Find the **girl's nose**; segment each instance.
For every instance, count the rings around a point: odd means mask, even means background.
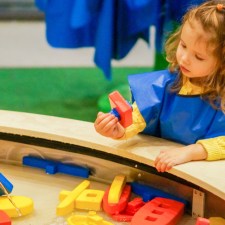
[[[188,65],[190,64],[190,58],[188,54],[189,53],[184,53],[181,58],[182,63]]]

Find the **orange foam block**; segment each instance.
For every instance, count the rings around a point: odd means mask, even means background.
[[[180,202],[170,199],[157,197],[152,200],[148,202],[140,209],[136,212],[131,221],[131,225],[140,225],[138,224],[145,225],[176,225],[182,216],[184,212],[184,204]]]
[[[68,214],[72,212],[75,208],[75,201],[80,194],[86,189],[89,188],[90,184],[90,181],[86,180],[85,180],[81,183],[66,196],[59,204],[56,209],[56,214],[59,216],[63,216]],[[61,196],[60,198],[62,198]]]
[[[115,91],[109,94],[109,99],[111,107],[114,111],[115,109],[118,114],[119,114],[119,120],[121,125],[125,128],[131,125],[132,123],[132,108],[130,105],[122,96],[118,91]]]

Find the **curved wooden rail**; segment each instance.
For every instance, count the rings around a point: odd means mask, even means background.
[[[89,122],[79,121],[49,116],[26,113],[8,111],[0,110],[0,137],[3,139],[14,139],[22,142],[31,138],[29,142],[38,142],[38,140],[49,140],[56,143],[61,143],[78,146],[93,150],[96,150],[104,155],[104,153],[125,158],[135,162],[141,162],[142,164],[149,165],[153,167],[153,163],[156,156],[161,149],[169,149],[180,146],[179,144],[153,137],[142,135],[138,135],[130,140],[126,141],[118,141],[103,137],[94,131],[93,124]],[[203,161],[195,162],[191,162],[181,165],[175,166],[169,173],[203,188],[208,191],[225,200],[225,180],[220,176],[225,170],[225,160],[210,162]]]
[[[153,166],[153,163],[156,156],[161,149],[167,149],[180,146],[179,144],[153,137],[143,135],[139,135],[127,141],[118,141],[103,137],[94,131],[93,123],[49,116],[26,113],[7,111],[1,110],[0,113],[0,139],[38,145],[46,147],[54,145],[62,150],[75,151],[78,153],[92,155],[109,160],[122,160],[130,166],[139,166],[146,167],[146,169],[157,173]],[[224,200],[225,200],[225,180],[222,174],[225,169],[225,160],[210,162],[205,161],[191,162],[181,165],[175,166],[169,173],[165,173],[164,176],[171,176],[179,178],[204,189]],[[75,150],[74,146],[79,148]]]

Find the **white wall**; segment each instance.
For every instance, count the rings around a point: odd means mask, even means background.
[[[94,48],[64,49],[55,49],[49,46],[45,37],[45,26],[44,22],[23,22],[11,21],[9,22],[0,22],[0,67],[64,67],[87,66],[95,66],[93,62]],[[112,66],[145,66],[150,67],[153,63],[153,54],[154,50],[149,48],[145,42],[141,40],[139,40],[128,56],[124,59],[119,61],[113,61]]]

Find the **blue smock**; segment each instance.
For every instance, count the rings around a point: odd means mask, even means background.
[[[124,58],[134,46],[139,38],[144,39],[147,43],[149,40],[149,28],[151,25],[158,26],[161,8],[161,2],[153,0],[65,0],[35,0],[36,6],[45,13],[46,29],[46,37],[49,44],[54,47],[61,48],[68,48],[91,47],[95,47],[94,61],[97,66],[102,69],[107,79],[111,79],[111,59],[116,59],[118,60]]]
[[[170,88],[176,78],[177,74],[173,74],[166,70],[154,72],[134,75],[130,75],[128,79],[132,94],[132,100],[135,101],[146,123],[146,127],[143,132],[143,133],[175,141],[184,144],[194,144],[197,140],[211,138],[221,136],[225,136],[225,114],[220,110],[214,109],[207,101],[202,99],[199,95],[180,95],[170,91]]]

